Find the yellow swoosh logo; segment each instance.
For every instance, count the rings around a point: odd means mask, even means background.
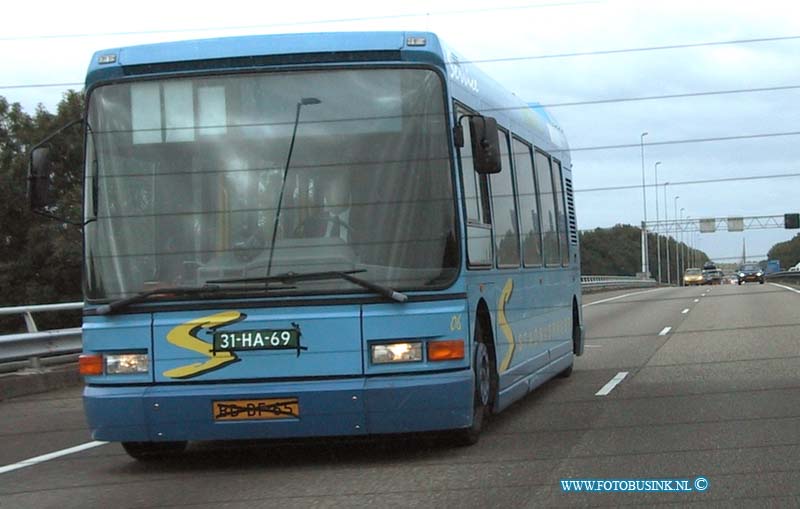
[[[498,309],[497,313],[498,319],[498,325],[509,345],[509,347],[501,363],[499,370],[502,372],[507,370],[509,366],[513,356],[515,348],[515,341],[512,329],[508,323],[505,313],[505,306],[511,296],[513,288],[513,279],[508,279],[501,293],[498,304]]]
[[[225,366],[231,363],[239,361],[238,357],[232,352],[225,351],[221,352],[213,352],[213,345],[198,338],[197,334],[202,329],[214,329],[237,322],[243,319],[245,315],[237,311],[227,311],[192,320],[173,328],[167,335],[167,341],[178,347],[196,352],[210,358],[206,361],[195,363],[165,371],[163,375],[170,378],[182,379],[194,377]]]

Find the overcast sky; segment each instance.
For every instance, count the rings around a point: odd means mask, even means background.
[[[142,0],[124,3],[108,0],[71,2],[14,2],[4,5],[4,26],[0,41],[0,95],[32,112],[39,103],[52,111],[66,88],[80,89],[91,55],[98,49],[162,41],[270,33],[354,30],[427,30],[436,32],[468,60],[502,60],[479,64],[483,69],[524,100],[548,104],[764,88],[800,86],[800,3],[788,0],[734,1],[513,1],[482,2],[445,0],[390,2],[322,1],[286,2],[173,2]],[[646,183],[654,184],[654,163],[660,160],[659,183],[800,173],[800,136],[785,135],[723,141],[665,144],[661,142],[800,132],[800,87],[780,90],[558,107],[550,110],[565,131],[572,147],[586,149],[573,152],[575,189],[642,185],[640,135],[644,131]],[[690,217],[766,216],[800,211],[800,176],[671,186],[667,188],[668,213],[672,219],[676,194],[678,211]],[[576,193],[580,229],[643,221],[642,188]],[[757,259],[775,243],[792,238],[797,231],[776,229],[695,235],[696,245],[717,260],[740,258],[745,237],[748,254]],[[774,38],[783,40],[709,45],[684,48],[597,54],[602,51]],[[656,219],[655,191],[647,193],[648,220]],[[658,187],[659,217],[664,217],[664,187]],[[55,83],[75,85],[19,88],[13,86]],[[627,144],[633,147],[599,150],[590,148]],[[586,52],[594,55],[532,58]]]

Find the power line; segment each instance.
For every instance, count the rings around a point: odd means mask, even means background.
[[[688,180],[684,181],[668,182],[666,184],[673,187],[682,186],[710,184],[759,180],[766,180],[786,178],[800,178],[800,172],[795,172],[791,173],[778,173],[766,175],[751,175],[747,176],[706,179]],[[634,184],[630,185],[610,186],[578,189],[574,189],[573,194],[584,193],[629,190],[640,190],[643,186]],[[257,170],[252,169],[234,170],[215,170],[211,171],[195,172],[195,174],[218,174],[222,173],[226,174],[267,170],[262,168]],[[136,176],[141,176],[138,174],[122,174],[113,176],[118,178]],[[10,182],[15,179],[9,177],[0,177],[0,182]],[[664,184],[657,185],[653,184],[647,184],[645,188],[661,188]],[[184,174],[184,171],[173,173],[165,173],[160,176],[166,176]],[[498,197],[509,197],[510,195],[503,194],[494,196]],[[415,200],[407,200],[402,203],[408,203]],[[449,201],[449,197],[444,200]]]
[[[764,133],[718,137],[696,138],[692,138],[680,140],[670,140],[658,142],[633,143],[614,145],[592,146],[571,148],[567,150],[554,150],[553,153],[605,150],[610,150],[628,148],[638,148],[642,145],[647,146],[659,146],[681,144],[699,143],[740,140],[749,139],[757,139],[778,137],[795,136],[800,135],[800,131],[792,131],[790,132]]]
[[[59,87],[64,87],[83,86],[83,83],[79,82],[68,82],[66,83],[52,83],[30,84],[25,85],[21,84],[11,85],[0,85],[0,89],[15,89],[36,88]]]
[[[800,172],[792,172],[790,173],[778,173],[766,175],[756,175],[707,179],[702,179],[668,182],[668,186],[680,186],[742,181],[765,180],[783,178],[795,178],[800,177]],[[774,136],[782,136],[799,135],[800,132],[792,132],[788,133],[778,133],[709,138],[676,140],[661,142],[646,143],[645,145],[661,145],[738,139],[759,138]],[[614,191],[634,189],[641,189],[642,185],[634,185],[609,186],[579,189],[575,189],[574,193],[585,193],[605,191]],[[623,145],[588,147],[570,150],[596,150],[610,148],[640,147],[638,143],[637,144]],[[206,171],[202,173],[231,173],[255,171],[251,169],[243,169],[241,170],[218,170]],[[660,187],[665,184],[648,184],[644,187],[651,188]],[[139,176],[138,174],[121,174],[114,177]],[[390,162],[395,163],[407,162],[411,160],[398,159]],[[376,164],[381,161],[365,161],[364,164]],[[340,163],[328,163],[324,165],[334,167]],[[0,178],[0,181],[11,179]],[[261,168],[258,170],[265,170],[269,168]]]
[[[712,91],[692,92],[677,94],[670,94],[647,96],[601,99],[582,101],[543,104],[535,103],[528,103],[528,106],[518,106],[502,108],[491,108],[484,111],[491,112],[521,110],[531,108],[553,108],[616,103],[685,98],[746,93],[757,93],[800,89],[800,85],[785,85],[780,86],[749,88]],[[60,87],[83,86],[82,82],[70,82],[68,83],[50,83],[22,85],[0,85],[0,90],[5,89]]]
[[[712,91],[682,93],[678,94],[669,94],[648,96],[617,98],[603,99],[571,102],[553,103],[545,104],[531,103],[530,107],[554,108],[600,104],[643,101],[709,96],[745,93],[767,92],[799,89],[800,85],[788,85],[784,86],[763,87]]]
[[[778,178],[793,178],[800,177],[800,173],[785,173],[783,174],[762,175],[754,176],[734,177],[696,180],[672,182],[668,182],[667,185],[672,186],[676,186],[730,182],[753,180],[762,180]],[[579,189],[575,189],[574,193],[583,193],[603,191],[611,191],[633,189],[639,190],[643,187],[640,185],[626,185],[624,186],[615,186],[591,188]],[[656,184],[647,184],[646,188],[663,187],[664,184],[654,185]]]
[[[250,25],[241,25],[217,27],[197,27],[191,28],[114,32],[94,33],[15,36],[0,37],[0,41],[8,41],[89,38],[100,37],[184,33],[235,30],[248,30],[281,27],[328,24],[349,22],[372,21],[412,18],[430,16],[454,15],[523,10],[605,3],[606,0],[578,0],[567,2],[556,2],[510,6],[434,11],[421,13],[393,14],[389,15],[316,20]]]
[[[461,60],[457,63],[495,63],[516,61],[533,60],[616,54],[691,48],[710,46],[741,44],[795,40],[800,39],[800,35],[765,38],[743,39],[681,44],[607,50],[527,56],[494,58],[471,60]],[[780,90],[784,87],[776,87],[760,89],[746,89],[706,93],[682,94],[677,94],[661,96],[654,96],[650,98],[629,98],[597,101],[597,103],[608,102],[618,102],[664,98],[683,97],[755,91]],[[54,83],[1,85],[0,89],[39,88],[61,86],[78,86],[84,84],[79,82],[70,83]],[[585,104],[595,104],[594,100],[586,102],[555,104],[549,106],[569,106]],[[493,9],[502,10],[517,9],[511,7]],[[789,86],[784,89],[799,88],[795,86]],[[0,38],[0,41],[13,39]],[[207,30],[224,30],[224,28]],[[108,35],[121,35],[119,34],[104,34]],[[137,34],[135,31],[130,34]],[[450,64],[455,62],[445,62]],[[152,33],[160,33],[156,31]]]
[[[745,39],[740,39],[721,41],[714,41],[680,44],[605,50],[551,54],[528,56],[512,57],[461,61],[461,63],[483,63],[506,62],[525,60],[534,60],[604,55],[680,49],[715,46],[741,44],[787,41],[800,39],[800,35],[785,36]]]

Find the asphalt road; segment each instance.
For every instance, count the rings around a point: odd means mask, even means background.
[[[282,507],[498,507],[659,505],[729,507],[800,507],[800,293],[768,284],[665,289],[594,294],[585,298],[584,317],[587,328],[587,347],[570,379],[555,379],[496,417],[478,445],[461,449],[428,436],[392,437],[366,441],[316,441],[288,444],[248,443],[196,443],[178,460],[143,465],[129,458],[118,444],[108,444],[0,474],[0,508],[143,507]],[[0,467],[91,441],[83,421],[79,387],[0,403]],[[698,478],[709,479],[707,491],[686,493],[564,493],[559,480],[583,478]],[[595,395],[622,371],[628,374],[605,396]]]

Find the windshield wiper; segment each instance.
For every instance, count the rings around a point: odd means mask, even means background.
[[[147,301],[153,297],[164,295],[165,296],[189,296],[215,294],[223,293],[227,294],[236,293],[251,293],[255,291],[262,293],[264,289],[250,286],[234,287],[224,287],[207,284],[201,287],[168,287],[145,291],[140,292],[130,297],[120,299],[100,306],[95,309],[95,313],[99,315],[110,314],[125,308],[131,305]],[[279,290],[292,289],[295,287],[289,286],[282,286],[277,288],[269,287],[270,290],[276,289]]]
[[[279,282],[287,284],[291,284],[295,282],[334,279],[342,279],[398,302],[404,302],[408,300],[408,296],[387,286],[372,282],[353,275],[358,273],[367,272],[363,269],[360,270],[336,271],[326,271],[303,273],[288,272],[272,276],[235,279],[208,280],[208,283],[216,284],[237,283],[264,283]]]

